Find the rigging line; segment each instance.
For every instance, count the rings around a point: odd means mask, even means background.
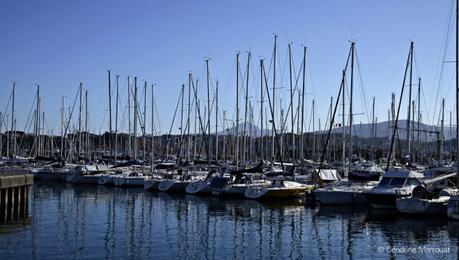
[[[176,116],[180,102],[182,98],[182,92],[180,92],[179,99],[178,97],[177,103],[173,116],[171,124],[167,137],[166,147],[168,147],[170,143],[170,141],[171,137],[170,139],[171,134],[174,124]]]
[[[156,126],[155,131],[157,131],[158,134],[161,134],[161,127],[160,123],[159,114],[156,101],[154,102],[155,114],[155,115],[157,123],[157,128]]]
[[[298,71],[298,75],[295,81],[295,84],[294,93],[298,93],[299,96],[300,94],[300,92],[298,84],[300,77],[302,74],[302,70]],[[294,118],[294,120],[299,119],[300,113],[300,112],[298,109],[295,113]],[[304,61],[302,58],[302,61],[300,65],[300,68],[304,67],[303,66]],[[294,64],[296,63],[292,63],[293,67],[294,74],[295,76],[295,68]],[[297,125],[300,124],[299,120]]]
[[[104,125],[105,126],[106,126],[106,122],[105,121],[107,118],[108,111],[106,110],[104,110],[104,114],[101,122],[100,123],[99,128],[99,132],[101,132]]]
[[[403,80],[401,88],[401,91],[399,101],[397,108],[395,123],[393,127],[393,132],[391,137],[389,153],[387,162],[386,171],[389,170],[393,149],[396,133],[398,137],[398,123],[401,105],[402,105],[403,97],[407,75],[409,65],[411,65],[410,60],[412,52],[410,51],[408,55],[408,56],[405,68]],[[399,145],[400,147],[400,143],[399,141]]]
[[[197,108],[199,122],[199,126],[202,132],[203,137],[206,136],[205,128],[204,128],[201,116],[200,106],[195,107]],[[192,84],[193,91],[194,97],[194,102],[198,103],[199,102],[200,102],[197,96],[197,89],[195,85],[195,81],[193,79]],[[206,139],[206,142],[202,142],[199,148],[197,160],[199,160],[201,155],[202,146],[206,145],[205,146],[205,148],[208,149],[208,138],[204,138]],[[207,154],[209,154],[209,151],[207,151]]]
[[[432,118],[435,118],[437,111],[438,100],[439,98],[442,87],[443,75],[445,64],[446,57],[452,30],[452,21],[454,6],[454,2],[456,1],[451,1],[451,5],[448,20],[447,25],[445,29],[445,34],[443,51],[443,55],[441,59],[440,60],[440,72],[438,78],[438,82],[436,96],[434,103],[434,114]],[[437,70],[438,68],[438,63],[437,65]],[[430,104],[429,108],[430,106],[431,108],[431,102]],[[427,119],[431,122],[429,118]]]
[[[142,121],[142,107],[143,103],[140,103],[137,99],[137,102],[134,100],[137,106],[137,116],[140,128],[142,134],[145,134],[145,122]],[[142,102],[142,100],[144,95],[144,91],[142,90],[141,95],[139,96]],[[143,87],[139,87],[141,88],[143,89]],[[141,124],[144,123],[143,125]]]
[[[285,87],[284,84],[284,80],[286,76],[288,68],[288,62],[289,60],[288,55],[285,55],[283,64],[282,66],[280,56],[278,60],[277,58],[278,63],[279,73],[279,77],[280,87]],[[285,97],[285,94],[282,96]],[[289,91],[286,91],[283,93],[287,92]],[[282,90],[281,94],[283,92]],[[278,96],[281,97],[281,95]]]
[[[368,122],[371,122],[369,115],[370,117],[370,115],[368,107],[367,99],[366,95],[365,88],[362,75],[361,70],[360,64],[357,51],[357,48],[354,48],[356,61],[357,65],[357,68],[359,76],[360,86],[362,91],[364,107],[365,109],[366,115]]]
[[[450,77],[449,81],[447,85],[448,86],[454,86],[455,75],[453,74],[451,74]],[[443,97],[449,97],[450,91],[451,91],[451,87],[449,88],[447,88],[446,96],[445,94]],[[439,110],[440,112],[440,107]]]
[[[341,94],[343,86],[344,88],[344,84],[345,78],[343,74],[343,78],[341,82],[337,98],[335,104],[332,118],[330,118],[331,123],[330,121],[329,129],[328,131],[326,140],[322,150],[322,152],[320,155],[320,161],[319,170],[322,169],[323,164],[325,159],[325,154],[326,156],[327,149],[329,142],[331,131],[332,133],[334,119],[336,115],[337,110],[339,105],[339,101]],[[315,179],[318,177],[314,178]]]
[[[312,122],[313,118],[312,114],[313,109],[311,109],[310,115],[309,118],[309,123],[306,131],[306,139],[305,143],[306,145],[309,144],[309,140],[311,135],[312,132],[312,134],[314,133],[314,129],[311,131]],[[312,158],[311,157],[310,149],[306,149],[306,157]],[[310,106],[312,107],[312,105]]]
[[[430,124],[433,124],[433,120],[435,120],[437,102],[435,102],[434,113],[432,118],[431,119],[429,111],[428,109],[425,111],[426,115],[427,122]],[[416,57],[417,57],[416,54],[415,50],[413,50],[413,55],[414,63],[416,71],[417,78],[420,78],[419,74],[418,63]],[[427,108],[427,105],[425,101],[425,96],[424,98],[424,104]],[[437,95],[440,95],[439,94],[439,88],[437,88]],[[441,76],[441,81],[443,81],[443,76]],[[423,92],[422,85],[421,86],[421,92]],[[439,96],[437,96],[438,99]]]
[[[118,131],[121,133],[122,133],[123,128],[127,126],[127,123],[126,125],[127,120],[126,119],[127,115],[126,115],[128,111],[127,106],[122,106],[121,113],[122,111],[121,115],[122,114],[120,119],[119,122],[119,127]],[[121,96],[119,99],[122,100]]]
[[[270,77],[270,73],[273,71],[271,71],[273,66],[274,56],[275,52],[274,52],[275,50],[273,49],[269,65],[268,69],[267,73],[268,72],[266,75],[267,80],[269,81],[271,79]],[[266,74],[266,71],[265,72]]]
[[[26,133],[28,124],[29,124],[29,120],[33,110],[35,102],[37,95],[37,93],[35,93],[34,101],[33,102],[27,118],[26,123],[24,127],[24,133]],[[22,146],[22,143],[25,135],[26,134],[22,135],[19,144],[18,149],[20,150]],[[29,131],[32,125],[32,119],[30,122]],[[34,113],[33,116],[34,118]]]
[[[269,85],[267,80],[266,75],[264,71],[264,67],[262,67],[264,78],[265,83],[265,87],[267,94],[268,102],[272,119],[274,116],[274,112],[269,91]],[[272,120],[272,127],[274,131],[274,135],[276,144],[278,150],[276,151],[280,152],[281,150],[281,148],[279,142],[279,137],[276,128],[275,120]],[[280,153],[280,161],[282,169],[283,173],[284,171],[284,165],[282,155],[282,153]],[[274,158],[270,158],[274,161],[276,159]],[[275,141],[273,140],[272,140],[273,142]]]
[[[5,109],[5,112],[3,113],[2,118],[2,123],[3,125],[4,123],[7,130],[7,127],[5,123],[5,120],[4,120],[6,116],[7,112],[6,111],[8,111],[10,103],[12,99],[13,92],[11,92]]]
[[[233,79],[233,68],[236,67],[236,61],[232,59],[233,60],[232,63],[231,67],[229,67],[227,73],[223,74],[228,76],[224,77],[224,81],[219,81],[221,88],[220,86],[219,92],[224,93],[229,92],[231,96],[230,96],[226,99],[222,99],[220,103],[221,105],[222,103],[222,107],[226,107],[228,103],[226,102],[229,100],[234,100],[233,91],[228,91],[233,89],[229,87],[231,86],[235,86],[232,84],[234,83],[232,79]],[[228,110],[228,115],[230,115],[229,111]]]
[[[292,102],[294,102],[294,100],[292,100],[288,99],[290,100],[289,103],[285,117],[285,119],[282,123],[283,126],[285,127],[287,124],[288,118],[289,120],[289,115],[292,110],[293,113],[293,106]],[[298,84],[299,79],[301,75],[301,71],[300,70],[296,78],[295,86],[293,89],[293,94],[294,96],[299,87]],[[292,56],[292,64],[293,70],[292,70],[295,76],[294,68],[293,55]],[[302,67],[304,61],[301,64]],[[297,117],[295,116],[294,116],[295,118]]]
[[[78,88],[77,94],[76,94],[74,102],[72,107],[71,110],[69,117],[69,118],[66,128],[65,126],[64,136],[66,135],[69,128],[70,122],[75,108],[76,102],[77,102],[80,91],[80,88]]]
[[[31,148],[29,151],[29,157],[32,157],[33,148],[34,148],[36,141],[34,137]],[[37,113],[33,113],[32,120],[35,120],[36,115],[35,114]],[[21,141],[22,143],[22,140]]]
[[[182,98],[182,94],[180,94],[176,106],[173,116],[170,128],[168,134],[169,137],[171,135],[172,131],[175,121],[176,116],[180,102]]]

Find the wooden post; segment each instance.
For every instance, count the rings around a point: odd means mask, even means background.
[[[5,189],[0,189],[0,223],[5,223],[6,221],[7,212],[6,208],[7,200],[7,190]]]
[[[8,221],[12,221],[12,217],[13,205],[13,197],[14,193],[12,188],[8,188],[6,189],[7,193],[6,192],[7,199],[6,197],[7,201],[6,206],[7,207],[6,214],[7,214],[6,219]]]
[[[21,187],[15,187],[11,188],[13,191],[13,210],[12,219],[14,220],[18,220],[19,218],[19,212],[21,200],[20,197],[20,193],[19,191]]]

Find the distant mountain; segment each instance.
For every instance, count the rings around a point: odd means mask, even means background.
[[[440,132],[440,127],[419,123],[419,136],[422,140],[431,141],[436,139],[436,132]],[[357,123],[353,125],[353,132],[355,136],[366,138],[372,138],[372,124]],[[376,123],[376,136],[379,138],[389,137],[393,134],[393,129],[391,126],[392,122],[386,121]],[[400,120],[398,123],[398,137],[401,139],[406,139],[407,120]],[[252,129],[251,136],[261,137],[261,131],[259,127],[253,124],[247,123],[247,133],[249,134]],[[444,126],[444,134],[445,140],[447,140],[455,138],[455,127]],[[218,133],[220,135],[236,135],[236,127],[232,127]],[[332,133],[342,133],[342,130],[349,131],[349,126],[343,127],[338,126],[332,129]],[[415,139],[417,138],[418,122],[412,122],[412,132]],[[242,122],[239,126],[239,135],[243,135],[244,131],[244,125]],[[271,129],[267,130],[263,129],[263,135],[271,136]],[[326,133],[328,129],[327,130],[317,131],[315,133]]]
[[[423,123],[419,123],[419,137],[423,140],[434,140],[438,137],[435,136],[440,132],[440,127],[436,126],[428,125]],[[378,138],[389,137],[393,134],[392,122],[386,121],[376,124],[376,135]],[[359,124],[361,123],[353,125],[353,129],[354,135],[364,138],[370,138],[372,135],[372,124]],[[401,139],[407,139],[407,120],[399,120],[398,124],[398,137]],[[455,138],[455,127],[447,127],[445,126],[443,131],[444,133],[445,140]],[[412,135],[416,140],[417,136],[418,122],[412,122],[411,127]],[[349,126],[345,127],[337,127],[332,130],[333,133],[342,133],[343,129],[349,132]]]
[[[247,135],[249,135],[259,137],[261,136],[261,129],[255,125],[248,122],[246,126],[246,131]],[[228,128],[225,130],[218,133],[220,135],[236,135],[236,126],[234,127]],[[239,127],[238,132],[241,137],[244,133],[244,123],[240,123],[238,127]],[[263,135],[266,136],[270,136],[271,134],[271,130],[269,130],[263,129]]]

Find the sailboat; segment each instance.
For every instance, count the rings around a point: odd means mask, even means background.
[[[185,190],[187,194],[193,194],[197,195],[206,194],[211,194],[212,190],[210,186],[211,181],[216,171],[209,171],[209,172],[205,178],[197,180],[188,184]]]
[[[450,199],[452,195],[457,194],[454,189],[441,189],[438,193],[433,195],[430,193],[424,191],[422,192],[417,192],[418,188],[420,191],[422,186],[420,186],[415,188],[413,192],[413,196],[411,197],[397,199],[396,204],[397,210],[402,213],[406,214],[427,215],[437,215],[444,216],[447,214],[448,206]]]
[[[159,184],[163,178],[163,175],[160,174],[156,172],[157,173],[152,174],[152,176],[148,176],[145,180],[144,185],[144,190],[153,191],[157,191],[158,189]]]
[[[121,174],[116,175],[116,176],[113,181],[114,185],[117,186],[121,186],[125,187],[132,186],[132,187],[141,186],[143,187],[146,179],[146,177],[142,172],[141,168],[139,167],[132,167],[132,169],[128,169],[126,170]]]
[[[167,175],[159,182],[158,187],[158,191],[169,192],[185,192],[187,187],[192,183],[198,180],[202,180],[207,173],[208,172],[197,169],[193,169],[189,167],[187,170],[179,169]]]
[[[443,181],[453,177],[457,177],[457,168],[454,173],[448,172],[445,174],[431,179],[425,180],[413,189],[412,195],[409,197],[401,197],[396,200],[396,206],[399,212],[407,214],[440,215],[444,216],[448,214],[454,215],[454,202],[450,202],[453,195],[459,194],[456,187],[451,188],[447,185],[442,185]],[[443,133],[441,133],[440,151],[439,156],[441,162],[442,160]],[[456,13],[456,59],[457,61],[457,27],[458,13]],[[412,67],[413,54],[412,53],[414,47],[411,47],[410,63]],[[459,101],[458,96],[457,81],[456,84],[456,102]],[[442,102],[442,117],[444,117],[444,99]],[[458,66],[456,61],[456,76],[458,71]],[[451,169],[445,168],[442,170],[453,170],[453,166]],[[441,119],[442,125],[441,129],[443,129],[443,118]],[[459,112],[458,107],[456,107],[456,113]],[[448,204],[452,204],[449,210]],[[411,74],[410,76],[410,87],[411,85]],[[410,136],[408,127],[408,137]]]
[[[354,61],[355,51],[355,43],[352,41],[349,53],[343,73],[337,100],[336,102],[328,132],[325,146],[321,155],[321,161],[319,167],[314,172],[315,183],[321,185],[328,184],[326,186],[315,189],[312,193],[313,196],[318,203],[322,205],[342,205],[365,204],[369,203],[363,193],[374,187],[375,183],[360,184],[356,184],[348,181],[344,181],[340,178],[336,178],[333,176],[338,176],[336,169],[324,169],[324,157],[329,139],[340,98],[342,95],[343,101],[343,110],[345,110],[344,104],[345,98],[345,84],[346,72],[350,63],[351,75],[351,93],[353,88]],[[343,127],[343,147],[342,162],[341,167],[344,173],[346,168],[345,153],[345,132]],[[351,115],[350,128],[352,127],[352,95],[349,114]],[[351,139],[349,153],[352,158],[352,137]],[[345,121],[344,114],[346,113],[343,112],[343,126]],[[324,181],[328,179],[327,183]]]
[[[339,182],[332,183],[324,187],[317,189],[313,192],[316,201],[321,205],[367,205],[369,202],[364,194],[366,192],[374,188],[377,183],[371,182],[360,184],[353,183],[348,181],[341,181]]]
[[[267,180],[261,178],[263,173],[262,166],[262,161],[257,166],[247,169],[242,169],[230,171],[229,173],[225,173],[220,176],[214,176],[210,182],[210,188],[213,195],[226,197],[237,198],[245,198],[245,192],[246,188],[256,186],[266,186],[270,184]]]
[[[451,188],[448,182],[450,178],[455,177],[457,173],[453,172],[454,173],[447,173],[432,179],[426,179],[418,186],[414,188],[411,197],[398,198],[396,201],[396,206],[398,211],[405,214],[428,215],[438,215],[447,216],[447,206],[452,195],[453,196],[459,194],[457,188]]]
[[[244,193],[245,197],[252,199],[284,199],[299,198],[305,196],[306,191],[312,190],[313,186],[311,185],[307,185],[292,181],[285,180],[282,176],[278,176],[269,181],[269,185],[265,186],[250,186],[245,189]]]
[[[72,168],[72,170],[67,173],[66,176],[66,181],[70,183],[79,184],[98,184],[98,182],[99,178],[107,172],[109,171],[109,168],[104,165],[99,165],[95,164],[97,165],[78,165]]]
[[[379,182],[377,186],[366,192],[364,194],[370,204],[373,208],[386,209],[396,209],[396,202],[397,198],[408,197],[412,195],[413,191],[417,186],[421,185],[422,180],[424,179],[424,175],[420,173],[406,169],[391,169],[384,174],[382,179]]]
[[[363,164],[358,164],[353,167],[350,172],[348,176],[349,180],[362,181],[378,181],[383,174],[384,172],[381,168],[381,167],[374,163],[361,163]]]
[[[35,178],[39,180],[50,181],[66,181],[66,178],[67,174],[71,173],[71,172],[76,165],[69,164],[65,164],[62,168],[60,163],[51,163],[53,164],[45,165],[44,167],[34,170],[33,174]]]

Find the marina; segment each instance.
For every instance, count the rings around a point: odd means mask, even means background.
[[[394,16],[394,37],[405,42],[376,40],[367,37],[391,37],[390,25],[373,29],[400,7],[412,10],[407,3],[385,3],[377,13],[372,5],[356,0],[364,11],[348,20],[336,5],[331,11],[354,26],[353,19],[360,20],[357,27],[366,32],[363,36],[346,38],[348,42],[320,40],[325,35],[342,38],[337,16],[331,25],[316,14],[305,18],[316,21],[316,27],[302,42],[297,40],[304,27],[283,24],[278,33],[267,34],[264,25],[256,35],[241,28],[246,34],[226,33],[224,38],[216,28],[206,30],[199,36],[184,36],[201,26],[186,27],[198,20],[205,29],[214,25],[192,14],[202,12],[194,7],[181,19],[176,4],[141,3],[144,25],[129,17],[139,31],[151,26],[162,37],[152,38],[151,31],[144,36],[153,47],[140,40],[134,48],[132,27],[110,18],[131,40],[118,40],[118,32],[111,26],[100,36],[117,35],[113,46],[104,41],[90,50],[98,53],[83,62],[79,58],[88,55],[79,47],[72,53],[70,46],[90,43],[77,41],[58,48],[59,53],[74,57],[65,60],[67,68],[50,60],[49,67],[33,63],[39,74],[29,68],[22,72],[17,65],[10,67],[0,64],[0,86],[5,78],[18,77],[0,91],[0,259],[112,258],[153,259],[373,259],[415,258],[458,259],[459,252],[459,0],[449,0],[447,4],[430,4],[437,20],[428,24],[418,17],[410,17],[410,26]],[[99,40],[87,29],[104,24],[97,15],[87,14],[93,20],[84,27],[67,17],[59,17],[80,29],[87,39]],[[166,11],[165,20],[176,15],[173,24],[143,13],[150,8]],[[320,3],[294,3],[305,8],[317,8],[324,14],[331,10]],[[226,30],[241,21],[215,21]],[[267,2],[262,8],[271,8],[268,13],[287,6]],[[221,3],[227,7],[220,15],[237,14],[228,3]],[[50,21],[40,31],[63,25]],[[118,3],[125,8],[108,8],[114,13],[133,7]],[[431,10],[416,3],[418,9],[429,15]],[[19,50],[21,69],[27,62]],[[439,57],[432,55],[434,47],[440,49]],[[67,8],[65,14],[72,15],[76,10]]]

